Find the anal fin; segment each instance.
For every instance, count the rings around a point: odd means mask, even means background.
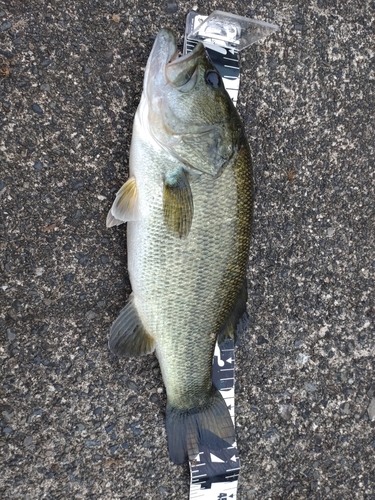
[[[114,322],[110,330],[109,343],[110,350],[119,357],[133,357],[152,353],[155,347],[153,338],[147,332],[143,325],[135,306],[133,293],[131,294],[126,305],[121,311],[118,317]]]

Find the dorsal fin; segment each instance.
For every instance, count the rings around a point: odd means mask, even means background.
[[[221,328],[218,334],[217,340],[219,345],[227,339],[231,339],[236,340],[236,331],[244,328],[246,324],[247,315],[246,311],[247,295],[247,282],[245,278],[244,281],[234,304],[234,306],[230,314],[224,324]]]

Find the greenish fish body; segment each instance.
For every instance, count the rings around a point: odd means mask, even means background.
[[[233,425],[225,402],[211,382],[212,357],[217,338],[233,337],[235,328],[246,307],[246,276],[252,217],[252,178],[250,153],[239,117],[224,87],[220,77],[200,44],[188,55],[178,58],[175,39],[170,30],[161,30],[157,36],[146,68],[143,93],[134,121],[130,158],[130,177],[118,193],[107,218],[108,227],[127,221],[128,269],[133,291],[128,302],[112,326],[109,343],[111,350],[120,356],[135,356],[155,352],[159,361],[167,393],[167,411],[166,424],[170,457],[176,463],[194,459],[202,442],[213,448],[232,444],[235,438]]]

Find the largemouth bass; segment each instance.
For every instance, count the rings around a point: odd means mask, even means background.
[[[117,194],[107,218],[107,227],[127,222],[128,268],[133,292],[111,328],[109,342],[110,350],[119,356],[137,356],[155,352],[159,361],[167,394],[166,426],[170,458],[175,464],[195,459],[201,443],[215,450],[234,443],[235,433],[228,409],[222,397],[211,381],[212,360],[216,339],[233,338],[237,324],[245,311],[247,298],[246,275],[252,219],[252,172],[250,152],[239,117],[218,73],[207,56],[203,45],[199,44],[187,55],[178,58],[175,36],[165,28],[158,33],[146,67],[142,97],[134,119],[129,165],[130,177]]]

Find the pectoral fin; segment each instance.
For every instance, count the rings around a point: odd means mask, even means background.
[[[114,322],[110,330],[109,347],[112,352],[120,357],[131,357],[148,354],[153,352],[155,347],[153,338],[147,332],[142,323],[134,303],[134,297],[132,293],[126,305],[121,311],[118,317]]]
[[[139,218],[138,207],[138,192],[135,177],[132,176],[126,181],[117,193],[115,200],[107,216],[106,226],[109,227],[122,224],[124,222],[136,220]]]
[[[177,237],[184,238],[189,234],[193,218],[193,211],[194,211],[192,194],[188,178],[184,170],[181,168],[177,174],[165,178],[164,183],[163,204],[164,220],[168,229]]]

